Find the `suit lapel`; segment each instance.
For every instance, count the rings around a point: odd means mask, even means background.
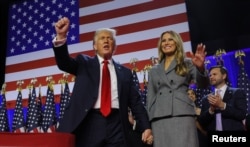
[[[87,70],[88,68],[89,70],[89,75],[92,80],[94,85],[97,85],[93,87],[99,87],[100,77],[100,66],[99,61],[97,57],[98,56],[93,56],[95,57],[91,58],[90,62],[89,62]]]
[[[97,85],[94,87],[99,87],[100,79],[100,66],[99,61],[97,56],[96,56],[89,62],[88,66],[89,66],[88,70],[89,68],[90,77],[92,80],[94,85]],[[113,62],[117,77],[118,94],[118,95],[120,94],[121,86],[121,80],[124,76],[124,75],[121,69],[122,69],[120,64],[117,64],[116,62],[112,60],[112,62]]]
[[[161,67],[156,69],[157,71],[157,73],[162,80],[166,82],[163,83],[170,83],[171,78],[170,80],[167,75],[172,71],[175,70],[176,63],[176,59],[175,61],[174,59],[167,70],[166,72],[164,69],[164,64],[165,60],[164,60],[159,64],[161,65],[157,65]],[[164,72],[161,71],[164,70]]]
[[[174,59],[171,63],[167,70],[166,69],[166,74],[167,74],[173,70],[175,70],[175,68],[177,64],[176,60]],[[165,62],[165,61],[164,60],[164,62]],[[164,63],[163,64],[164,66]]]
[[[223,100],[224,102],[228,102],[231,98],[233,93],[233,90],[231,88],[227,87],[227,88],[224,95]]]
[[[112,62],[113,62],[117,77],[117,84],[118,88],[117,86],[118,90],[118,99],[120,96],[119,95],[121,92],[120,93],[121,89],[121,79],[123,79],[124,75],[122,71],[121,65],[116,63],[116,62],[112,60]]]

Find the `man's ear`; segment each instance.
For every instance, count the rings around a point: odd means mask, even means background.
[[[223,74],[223,78],[226,82],[227,76],[227,74]]]
[[[97,48],[95,44],[94,43],[93,47],[96,52],[97,50]]]

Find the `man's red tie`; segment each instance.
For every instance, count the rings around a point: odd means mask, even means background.
[[[111,111],[111,86],[110,73],[108,67],[108,63],[110,63],[106,60],[103,61],[102,78],[101,95],[101,110],[100,110],[103,115],[104,117],[105,115],[105,117],[109,115]]]

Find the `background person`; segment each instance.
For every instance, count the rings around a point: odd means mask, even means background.
[[[200,108],[196,105],[197,97],[195,91],[193,89],[189,88],[187,91],[188,97],[194,102],[195,106],[195,111],[197,116],[201,115],[200,114],[201,108]]]
[[[218,65],[214,66],[212,66],[209,70],[210,83],[215,89],[215,93],[207,95],[204,99],[203,97],[202,105],[201,114],[198,118],[198,120],[202,126],[206,131],[216,131],[216,117],[217,113],[221,113],[221,124],[222,126],[221,131],[241,131],[245,130],[245,125],[244,127],[243,121],[246,117],[247,111],[247,100],[246,95],[244,91],[238,88],[233,88],[227,85],[228,79],[228,74],[227,70],[224,66]],[[218,92],[216,91],[220,91],[220,93]]]
[[[206,147],[208,146],[207,133],[202,127],[196,119],[196,125],[198,133],[199,147]],[[197,101],[197,97],[196,93],[194,89],[189,88],[187,92],[188,93],[188,97],[193,101],[195,105],[195,110],[197,117],[199,117],[201,112],[201,108],[199,108],[196,104],[198,103],[195,103]]]

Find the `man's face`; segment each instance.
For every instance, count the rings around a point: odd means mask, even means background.
[[[95,39],[94,48],[97,54],[104,58],[105,59],[110,59],[112,55],[115,48],[115,41],[111,33],[107,31],[102,31],[98,33]]]
[[[225,84],[226,74],[223,75],[220,70],[220,68],[214,68],[210,71],[209,80],[210,78],[210,83],[212,86],[219,87],[223,86]]]

